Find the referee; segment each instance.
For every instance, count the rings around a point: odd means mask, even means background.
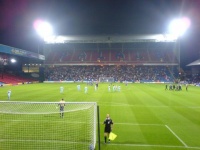
[[[105,125],[104,131],[104,135],[105,143],[107,143],[107,138],[109,138],[109,135],[112,130],[113,124],[112,118],[111,120],[109,113],[108,115],[107,113],[106,118],[103,124]],[[110,142],[110,140],[108,139],[109,144]]]

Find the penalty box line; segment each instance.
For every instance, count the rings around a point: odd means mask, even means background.
[[[189,147],[188,146],[176,133],[167,125],[164,126],[178,139],[185,147]]]
[[[142,126],[165,126],[162,124],[144,124],[130,123],[115,123],[113,124],[124,125],[129,125]]]

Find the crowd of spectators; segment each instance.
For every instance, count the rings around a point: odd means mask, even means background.
[[[170,68],[169,68],[165,66],[131,66],[133,65],[127,66],[118,66],[114,65],[116,66],[68,66],[46,67],[45,70],[45,80],[48,81],[98,81],[100,77],[110,77],[114,78],[115,81],[119,81],[121,82],[125,81],[134,82],[171,82],[174,80],[174,76],[172,72],[170,72]]]
[[[133,62],[137,61],[148,62],[177,62],[177,59],[175,55],[172,50],[163,51],[155,49],[156,50],[137,50],[127,49],[123,51],[111,50],[107,50],[93,51],[89,49],[90,50],[77,50],[69,51],[65,50],[61,51],[50,51],[46,56],[46,61],[49,62],[55,63],[64,62],[83,61],[90,62],[96,62],[97,60],[106,61],[110,61],[108,62],[115,61],[128,61]]]
[[[8,63],[8,56],[5,54],[0,53],[0,65],[7,65]]]
[[[187,77],[186,79],[187,83],[192,84],[198,86],[200,86],[200,74],[197,73],[192,75]]]

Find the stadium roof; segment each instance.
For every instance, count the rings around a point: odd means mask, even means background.
[[[51,36],[44,38],[44,42],[47,44],[66,43],[124,43],[143,42],[176,42],[178,38],[178,37],[171,34],[149,34],[147,35],[94,35],[75,35],[65,35]]]
[[[200,59],[197,60],[187,65],[188,66],[195,66],[200,65]]]
[[[37,59],[41,60],[45,60],[45,56],[43,55],[42,55],[28,51],[13,47],[1,44],[0,45],[0,52],[12,55],[15,55],[24,57]]]

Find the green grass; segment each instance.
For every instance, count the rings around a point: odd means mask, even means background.
[[[127,86],[121,83],[121,92],[108,92],[108,84],[99,84],[99,89],[95,92],[93,86],[88,86],[88,94],[84,93],[83,88],[86,84],[81,84],[82,91],[78,92],[76,88],[76,84],[61,84],[35,84],[6,87],[0,88],[0,100],[7,100],[7,90],[12,89],[11,100],[14,101],[28,101],[57,102],[63,97],[65,101],[74,102],[97,102],[100,107],[100,122],[102,123],[109,112],[114,122],[113,132],[118,135],[116,139],[109,144],[104,144],[103,131],[104,126],[101,125],[101,150],[159,150],[193,150],[200,149],[200,88],[191,86],[189,87],[189,91],[185,91],[185,86],[182,91],[165,91],[165,85],[161,84],[130,84]],[[4,121],[0,121],[0,149],[5,142],[1,141],[6,135],[2,128],[12,126],[12,130],[19,129],[19,123],[15,122],[12,123]],[[35,148],[28,145],[32,145],[31,141],[27,141],[24,147],[10,147],[7,149],[13,149],[18,150],[25,149],[30,150]],[[41,147],[41,149],[49,149],[53,147],[53,143],[51,142],[45,147]],[[59,86],[64,86],[64,93],[60,95],[59,90]],[[58,117],[46,117],[50,120],[58,120]],[[52,126],[48,124],[46,126],[46,130],[51,130]],[[62,149],[63,143],[60,143],[60,147],[55,147],[52,149]],[[12,138],[17,139],[17,135],[13,135]],[[27,135],[35,134],[30,131]],[[57,134],[59,139],[59,131]],[[27,137],[27,139],[31,139],[31,137]]]

